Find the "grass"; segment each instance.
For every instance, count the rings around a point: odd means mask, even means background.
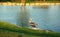
[[[47,33],[46,30],[35,30],[27,28],[21,27],[16,26],[16,25],[5,22],[0,22],[0,36],[8,36],[11,37],[9,36],[14,37],[60,37],[60,33],[58,33],[50,31]],[[5,34],[6,34],[7,35],[5,35]]]

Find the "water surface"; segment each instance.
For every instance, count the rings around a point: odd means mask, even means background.
[[[56,5],[52,5],[48,6],[48,8],[34,7],[36,6],[32,7],[34,6],[25,6],[26,10],[27,13],[28,11],[28,17],[34,19],[31,21],[38,23],[37,27],[42,29],[55,31],[58,32],[60,32],[60,6]],[[0,20],[2,21],[9,22],[13,24],[17,24],[19,22],[17,21],[21,21],[17,19],[21,17],[19,16],[21,12],[21,6],[1,6],[0,4]]]

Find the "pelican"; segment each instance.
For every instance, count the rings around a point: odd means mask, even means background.
[[[29,26],[36,27],[37,24],[34,22],[32,22],[32,18],[30,18],[29,24],[31,25]]]

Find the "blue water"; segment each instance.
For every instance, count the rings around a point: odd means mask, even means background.
[[[26,6],[26,11],[30,14],[28,15],[29,17],[30,18],[34,19],[31,21],[38,23],[37,27],[42,29],[55,31],[58,32],[60,32],[60,6],[56,5],[49,5],[51,6],[47,6],[49,7],[45,9],[44,8],[40,8],[31,6]],[[1,6],[0,4],[0,20],[2,21],[9,22],[13,24],[17,24],[17,21],[20,21],[18,20],[19,14],[21,11],[21,6]]]

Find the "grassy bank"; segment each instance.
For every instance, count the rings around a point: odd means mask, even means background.
[[[34,30],[32,29],[19,27],[13,24],[8,23],[4,22],[0,22],[0,35],[4,36],[3,35],[6,34],[5,36],[11,36],[12,33],[12,37],[14,36],[19,37],[60,37],[60,33],[58,33],[50,31],[47,33],[46,30]]]

